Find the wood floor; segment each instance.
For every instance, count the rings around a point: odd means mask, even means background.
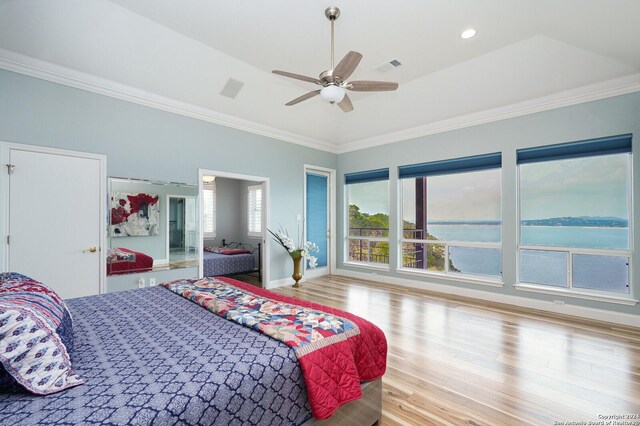
[[[324,277],[304,282],[302,289],[280,288],[274,292],[317,302],[349,311],[372,321],[385,332],[389,346],[387,372],[383,379],[383,425],[557,425],[561,422],[584,422],[604,420],[600,416],[631,414],[628,425],[640,425],[640,330],[566,318],[529,310],[442,295],[341,277]]]

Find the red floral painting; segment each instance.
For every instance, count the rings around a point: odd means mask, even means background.
[[[137,194],[121,193],[116,192],[111,194],[110,201],[110,233],[111,237],[143,236],[151,236],[159,234],[159,195],[153,195],[141,193]]]

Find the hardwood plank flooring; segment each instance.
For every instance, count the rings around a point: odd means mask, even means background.
[[[306,281],[300,289],[285,287],[273,290],[278,293],[324,304],[348,311],[372,321],[384,331],[388,341],[388,368],[383,380],[383,425],[557,425],[561,422],[595,422],[603,420],[600,416],[631,414],[639,416],[628,420],[630,425],[640,425],[640,329],[600,323],[510,306],[337,276],[329,276]]]

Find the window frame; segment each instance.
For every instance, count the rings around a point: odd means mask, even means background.
[[[343,199],[345,200],[343,214],[344,225],[343,254],[343,264],[368,268],[376,270],[389,271],[391,263],[391,247],[390,232],[393,225],[391,219],[391,201],[390,180],[388,174],[388,169],[386,169],[387,177],[379,179],[379,175],[384,174],[385,169],[364,172],[348,173],[345,174],[345,182],[343,186]],[[383,181],[387,182],[387,194],[389,222],[389,227],[387,230],[388,237],[377,237],[355,236],[350,236],[349,208],[350,204],[349,197],[349,185],[375,182],[377,181]],[[386,242],[389,248],[388,259],[387,263],[370,262],[370,249],[367,250],[367,261],[349,260],[349,250],[350,242],[354,240],[357,241],[366,241],[368,248],[371,242]],[[347,175],[357,176],[361,174],[365,175],[369,174],[378,176],[357,182],[347,182]]]
[[[502,152],[459,158],[447,159],[424,164],[435,164],[437,169],[439,164],[462,164],[463,167],[454,167],[446,174],[443,169],[427,177],[443,176],[499,169],[500,173],[499,187],[500,193],[500,225],[501,229],[500,236],[500,242],[476,242],[441,240],[435,240],[404,238],[403,183],[406,179],[414,180],[419,176],[409,176],[402,179],[399,175],[397,181],[398,207],[399,217],[397,221],[398,243],[397,249],[398,255],[396,266],[398,272],[409,274],[449,279],[457,281],[469,282],[500,287],[504,285],[503,245],[504,239],[502,214],[504,205],[502,180],[503,182]],[[500,276],[495,276],[449,271],[449,247],[462,247],[496,249],[500,250]],[[444,262],[445,270],[443,271],[405,267],[403,263],[403,247],[404,243],[423,244],[426,248],[427,244],[436,245],[444,245],[445,258]],[[472,162],[475,158],[481,161],[487,166],[479,169],[472,167],[464,167],[465,163]],[[492,163],[486,159],[500,155],[500,167],[493,167],[486,165]],[[413,166],[399,166],[409,168]]]
[[[210,182],[203,181],[202,184],[203,192],[202,196],[203,214],[202,224],[203,230],[203,239],[212,239],[216,237],[217,226],[216,225],[216,209],[217,187],[215,177],[214,180]],[[212,192],[212,200],[211,207],[213,211],[212,216],[212,231],[206,231],[205,216],[208,207],[205,201],[205,193],[210,191]],[[208,188],[209,185],[213,188]]]
[[[262,237],[262,227],[263,205],[263,184],[258,184],[256,185],[247,185],[247,233],[248,237],[257,238]],[[255,223],[255,215],[256,211],[259,215],[260,225],[258,226],[259,230],[252,229],[252,217]],[[261,195],[260,199],[260,203],[254,202],[256,208],[252,209],[252,194],[258,193],[259,191]]]
[[[517,238],[516,255],[516,280],[515,287],[519,289],[554,294],[558,294],[585,299],[626,304],[635,304],[637,301],[634,294],[633,277],[633,238],[634,234],[633,207],[633,151],[626,153],[604,153],[596,156],[627,155],[627,189],[628,239],[628,249],[611,249],[553,246],[528,245],[522,244],[522,202],[521,183],[522,179],[521,164],[516,163],[517,173],[517,227],[516,234]],[[582,288],[573,286],[573,254],[582,255],[596,255],[618,257],[626,257],[628,261],[627,279],[629,292],[627,293]],[[563,287],[545,284],[531,283],[521,280],[521,250],[542,251],[554,251],[566,253],[567,259],[566,277],[567,285]],[[587,157],[571,157],[545,160],[540,162],[562,161]]]

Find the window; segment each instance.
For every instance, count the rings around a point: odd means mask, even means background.
[[[215,176],[203,176],[203,228],[204,238],[215,238],[216,234],[216,193]]]
[[[354,173],[345,175],[348,216],[347,222],[348,230],[346,237],[346,261],[380,266],[389,264],[389,198],[388,169]]]
[[[579,292],[629,294],[630,224],[631,135],[613,137],[519,150],[517,154],[519,168],[520,192],[519,282]]]
[[[248,187],[248,205],[247,222],[248,236],[253,237],[262,237],[262,185],[252,185]]]
[[[418,270],[446,274],[466,274],[492,280],[500,279],[502,273],[501,230],[501,155],[497,153],[399,167],[399,175],[401,184],[402,218],[401,255],[400,266],[406,270]]]

